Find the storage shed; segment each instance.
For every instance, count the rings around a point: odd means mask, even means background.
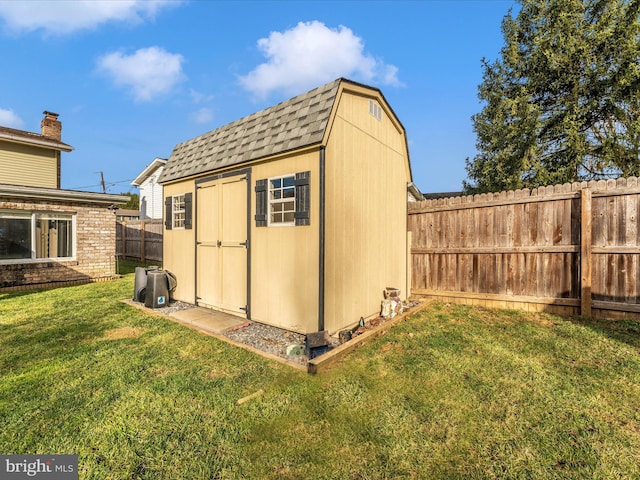
[[[174,298],[301,333],[327,330],[332,334],[378,312],[385,287],[401,288],[404,298],[409,289],[407,214],[407,189],[412,180],[405,130],[379,89],[342,78],[175,146],[159,180],[164,188],[165,202],[164,267],[176,275],[178,283]]]

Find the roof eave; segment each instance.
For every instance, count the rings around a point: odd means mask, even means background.
[[[159,179],[158,184],[163,185],[179,182],[194,178],[204,177],[230,171],[242,169],[255,164],[277,159],[285,156],[289,156],[295,153],[302,153],[319,149],[324,146],[326,146],[323,141],[319,141],[287,150],[280,151],[277,153],[256,158],[240,163],[222,166],[218,168],[173,178],[164,179],[162,175]]]
[[[29,138],[4,132],[0,132],[0,140],[4,140],[10,142],[41,147],[50,148],[55,150],[68,152],[73,151],[73,147],[65,143],[43,137]]]
[[[132,186],[139,186],[160,167],[166,165],[167,159],[155,158],[153,162],[146,167],[131,183]]]
[[[127,196],[111,194],[104,194],[100,193],[36,187],[0,184],[0,197],[5,196],[16,198],[25,198],[41,200],[66,201],[75,202],[85,202],[99,204],[125,204],[131,199]]]

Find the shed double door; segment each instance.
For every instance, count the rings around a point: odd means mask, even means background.
[[[247,179],[245,175],[223,178],[204,184],[197,189],[197,274],[197,299],[198,305],[222,310],[239,315],[246,316],[247,296]]]

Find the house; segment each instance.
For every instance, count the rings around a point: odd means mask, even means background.
[[[432,200],[449,198],[462,196],[464,193],[461,191],[457,191],[453,192],[438,192],[426,193],[422,194],[422,200]]]
[[[73,147],[61,141],[61,124],[56,113],[45,111],[40,134],[0,126],[0,290],[29,288],[54,284],[71,284],[111,278],[115,275],[115,218],[113,212],[115,205],[126,203],[128,197],[60,189],[61,153],[72,151]]]
[[[138,210],[130,209],[117,209],[115,212],[115,216],[117,221],[135,221],[140,219],[140,213]]]
[[[412,179],[405,130],[380,90],[342,78],[175,146],[159,181],[163,185],[165,198],[164,266],[178,277],[175,298],[301,333],[327,330],[332,334],[379,312],[385,287],[400,288],[404,297],[409,289],[408,277],[407,188]]]
[[[143,220],[148,219],[163,219],[163,191],[162,186],[158,184],[158,180],[162,172],[167,160],[160,158],[155,158],[131,183],[131,185],[139,187],[140,209],[139,219]]]

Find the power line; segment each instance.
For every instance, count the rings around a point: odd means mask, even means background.
[[[118,184],[125,183],[129,183],[135,179],[126,179],[128,180],[124,180],[115,182],[105,182],[106,187],[107,186],[114,186]],[[72,190],[78,190],[86,188],[101,187],[102,187],[102,183],[97,184],[93,185],[78,187],[74,187],[70,189]]]

